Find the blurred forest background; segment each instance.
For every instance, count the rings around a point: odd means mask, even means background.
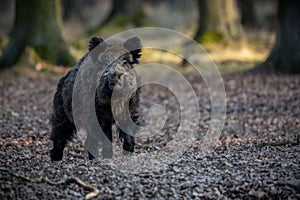
[[[88,39],[95,34],[105,39],[122,31],[138,27],[152,26],[163,27],[176,30],[195,38],[210,54],[213,59],[223,71],[233,72],[247,70],[256,66],[271,67],[290,72],[299,72],[299,28],[296,21],[300,14],[298,2],[291,0],[226,0],[222,1],[216,0],[191,0],[187,1],[175,0],[132,0],[128,1],[116,0],[56,0],[48,1],[30,0],[26,1],[18,0],[0,0],[0,69],[18,65],[34,66],[38,69],[55,69],[56,65],[71,66],[87,51]],[[174,56],[160,56],[162,52],[145,51],[144,59],[165,61],[170,64],[179,65],[186,64]],[[276,35],[279,35],[275,46]]]
[[[300,73],[300,0],[294,0],[40,0],[0,0],[0,173],[0,199],[81,199],[100,195],[99,199],[203,199],[299,199],[300,177],[300,75],[294,73]],[[143,48],[141,63],[160,63],[174,68],[184,76],[194,90],[179,92],[179,98],[167,87],[156,84],[145,85],[141,91],[140,105],[141,119],[147,119],[149,113],[154,116],[162,116],[161,109],[151,109],[154,104],[162,105],[166,109],[168,118],[162,131],[147,138],[137,138],[135,153],[141,155],[162,150],[176,135],[178,131],[194,130],[190,127],[178,128],[188,119],[178,117],[182,109],[180,98],[189,102],[196,92],[199,108],[186,109],[194,113],[199,111],[199,127],[195,132],[197,139],[178,160],[161,170],[148,173],[133,174],[114,166],[105,166],[99,161],[88,161],[84,146],[77,136],[68,146],[63,162],[50,162],[49,151],[53,145],[49,139],[51,128],[49,119],[52,112],[52,102],[58,81],[88,50],[88,41],[95,35],[106,39],[118,33],[138,27],[163,27],[179,31],[195,39],[208,51],[209,55],[221,71],[226,94],[226,119],[220,137],[216,138],[218,145],[203,155],[204,145],[214,111],[211,99],[216,91],[211,91],[193,67],[177,56],[168,52]],[[158,38],[153,37],[154,42],[175,42],[170,38]],[[94,186],[93,192],[82,184],[74,185],[74,180]],[[114,148],[121,150],[122,144],[119,140],[114,138]],[[150,67],[147,75],[156,77],[158,73]],[[119,160],[131,166],[130,159]],[[180,83],[175,81],[176,86],[181,91]],[[160,160],[169,160],[169,155]],[[208,141],[214,139],[210,135]]]

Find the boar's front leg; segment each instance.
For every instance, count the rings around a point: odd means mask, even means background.
[[[102,147],[102,154],[103,158],[110,158],[113,156],[112,137],[112,125],[107,124],[103,124],[102,126],[101,124],[101,128],[104,133],[105,134],[98,135],[96,135],[100,137],[100,140],[97,138],[88,137],[86,141],[86,146],[88,146],[88,155],[89,160],[91,160],[95,159],[95,156],[97,156],[99,147],[98,145],[98,141],[101,141]]]
[[[124,155],[128,155],[134,152],[134,148],[135,144],[134,137],[128,134],[122,130],[118,128],[119,132],[119,136],[123,141],[123,153]]]
[[[108,120],[106,120],[102,119],[100,123],[101,128],[104,133],[104,137],[103,135],[101,139],[103,149],[102,150],[102,154],[103,158],[111,158],[113,155],[112,138],[112,123]]]

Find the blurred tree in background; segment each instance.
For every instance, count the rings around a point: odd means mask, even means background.
[[[297,0],[279,0],[278,16],[277,39],[271,52],[269,56],[264,63],[266,66],[273,67],[281,71],[293,73],[300,73],[300,28],[299,24],[300,14],[300,2]]]
[[[136,17],[142,17],[140,16],[135,16],[138,15],[142,15],[144,14],[142,10],[142,2],[139,0],[130,0],[130,4],[129,1],[119,0],[112,0],[112,6],[111,10],[106,18],[102,23],[101,25],[104,25],[108,23],[113,20],[114,20],[115,17],[120,17],[124,19],[128,19],[133,21],[136,20],[132,18]],[[136,24],[134,25],[140,26],[140,24]]]
[[[35,0],[16,0],[15,11],[15,21],[10,36],[10,41],[3,51],[0,60],[0,68],[6,68],[15,64],[21,56],[27,46],[31,46],[40,57],[50,63],[60,65],[70,65],[74,64],[74,59],[69,52],[66,44],[61,34],[61,13],[59,0],[49,0],[45,1]]]
[[[229,42],[240,41],[243,36],[243,32],[239,13],[236,0],[198,0],[198,8],[200,16],[198,21],[199,26],[194,38],[201,43],[202,42],[218,42],[222,41]]]
[[[63,28],[64,38],[68,41],[72,42],[77,37],[83,36],[87,33],[89,34],[90,30],[99,29],[104,19],[108,14],[111,7],[111,0],[60,0],[62,6],[62,10]],[[95,33],[91,33],[91,35]]]
[[[241,14],[241,21],[242,25],[248,27],[252,28],[256,26],[257,26],[258,21],[257,23],[256,11],[255,8],[256,0],[240,0],[240,4]]]
[[[159,26],[174,29],[189,35],[194,35],[196,40],[207,48],[206,44],[212,44],[214,53],[219,53],[223,45],[236,47],[243,47],[245,38],[249,39],[249,35],[254,38],[255,46],[249,42],[248,45],[261,53],[260,47],[265,55],[273,43],[273,34],[277,1],[273,0],[193,0],[189,1],[173,0],[132,0],[128,1],[120,0],[49,0],[45,1],[35,0],[14,0],[10,1],[0,0],[0,45],[1,49],[0,68],[5,68],[11,66],[17,62],[27,46],[32,47],[37,56],[51,64],[66,65],[71,66],[75,61],[70,54],[66,43],[62,35],[62,28],[65,37],[72,45],[73,56],[80,57],[85,49],[88,38],[92,35],[100,35],[104,37],[108,37],[118,32],[137,27],[148,26]],[[279,0],[277,39],[271,52],[264,65],[288,72],[299,72],[299,44],[300,33],[298,20],[300,16],[299,0]],[[267,47],[260,41],[268,39]],[[261,61],[266,59],[262,56],[257,60]],[[243,27],[247,27],[244,34]],[[261,37],[260,33],[266,34]],[[6,36],[10,29],[10,34]]]

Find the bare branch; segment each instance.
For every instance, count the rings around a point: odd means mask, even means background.
[[[99,192],[98,188],[93,186],[89,184],[84,183],[82,180],[77,177],[71,177],[64,180],[56,181],[56,182],[51,180],[47,177],[43,177],[40,179],[33,179],[29,177],[25,176],[21,174],[16,173],[8,169],[4,168],[1,167],[0,170],[1,172],[5,172],[15,177],[19,178],[28,182],[35,183],[46,183],[50,185],[67,185],[73,183],[77,184],[78,185],[84,189],[90,191],[85,197],[85,199],[90,199],[98,196],[100,192]]]

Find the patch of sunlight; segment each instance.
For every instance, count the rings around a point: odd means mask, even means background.
[[[180,64],[182,60],[182,58],[176,55],[169,52],[159,51],[161,50],[147,49],[143,49],[143,54],[141,58],[141,63],[157,63],[169,65],[175,64],[176,65]]]
[[[264,61],[268,55],[269,53],[268,51],[262,52],[256,52],[246,47],[242,47],[241,49],[227,49],[217,50],[209,53],[209,54],[214,61],[219,63],[220,62],[224,62],[229,60],[233,60],[241,62],[257,62]]]

